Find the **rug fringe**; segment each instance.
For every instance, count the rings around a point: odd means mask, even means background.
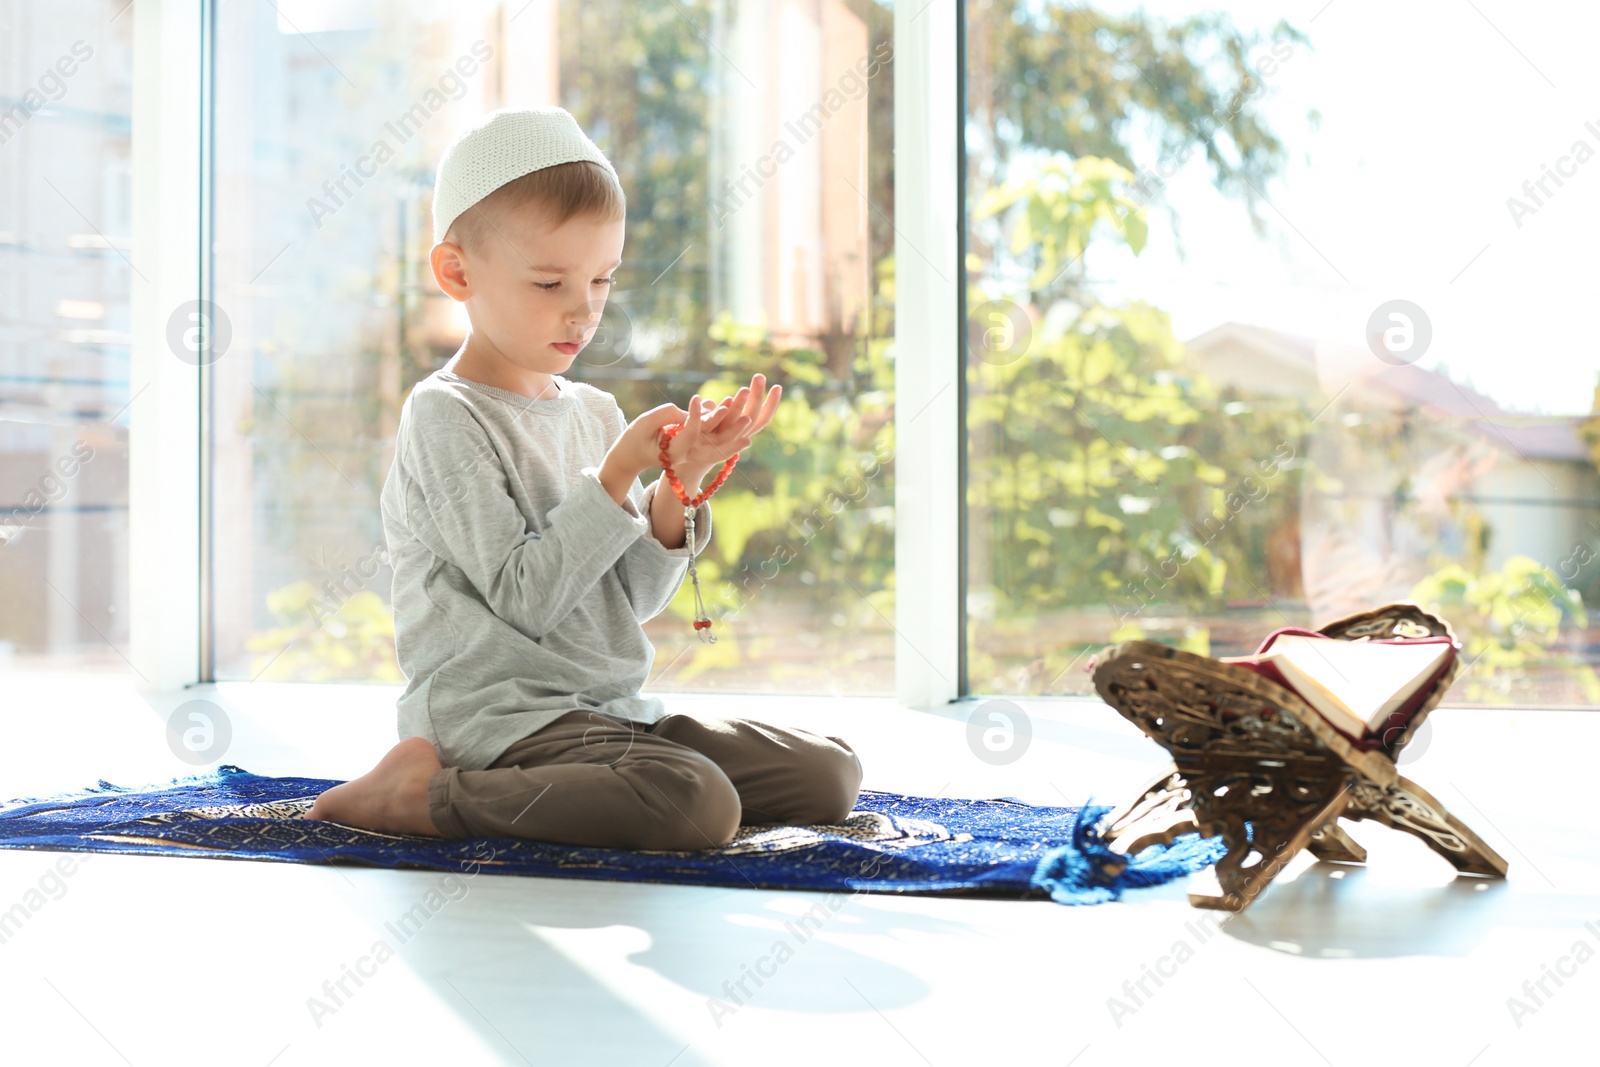
[[[1031,878],[1033,888],[1045,891],[1055,902],[1066,904],[1096,904],[1120,899],[1124,889],[1160,885],[1214,864],[1228,852],[1221,837],[1204,837],[1194,832],[1178,836],[1170,846],[1152,844],[1131,858],[1112,851],[1099,835],[1098,822],[1114,808],[1093,804],[1092,798],[1077,812],[1070,829],[1071,844],[1051,850],[1042,857]]]
[[[65,793],[54,793],[38,796],[15,797],[0,802],[0,814],[43,803],[60,803],[92,797],[142,793],[146,791],[218,784],[221,780],[237,775],[251,776],[249,772],[235,765],[225,764],[212,769],[185,776],[174,777],[166,784],[153,783],[137,786],[119,785],[102,778],[94,786],[83,786]]]

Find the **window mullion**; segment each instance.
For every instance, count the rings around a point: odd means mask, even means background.
[[[959,698],[962,630],[960,458],[964,447],[959,412],[961,383],[959,235],[964,224],[959,197],[959,0],[934,0],[926,5],[895,4],[895,194],[896,534],[896,691],[900,705],[931,709]]]
[[[138,688],[147,692],[177,689],[200,681],[200,423],[199,358],[188,346],[200,321],[189,316],[199,312],[201,111],[201,5],[177,0],[140,0],[130,13],[135,20],[132,128],[133,266],[129,484],[130,534],[130,647]]]

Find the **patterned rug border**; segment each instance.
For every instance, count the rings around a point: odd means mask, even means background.
[[[258,776],[233,764],[144,786],[122,786],[105,780],[64,793],[16,798],[0,803],[0,849],[116,853],[445,871],[470,868],[494,874],[811,891],[987,896],[1078,904],[1117,899],[1124,888],[1162,883],[1216,861],[1221,842],[1188,834],[1169,848],[1154,846],[1141,852],[1122,877],[1105,878],[1091,856],[1106,853],[1091,828],[1105,807],[1034,806],[1012,796],[980,799],[935,798],[864,789],[848,820],[835,826],[743,826],[733,842],[720,848],[679,852],[589,848],[510,838],[447,839],[380,833],[336,823],[304,821],[311,800],[337,780]]]

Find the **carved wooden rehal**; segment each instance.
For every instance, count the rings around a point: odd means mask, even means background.
[[[1192,877],[1188,896],[1193,906],[1235,911],[1245,909],[1302,847],[1324,861],[1361,863],[1367,853],[1338,826],[1338,819],[1370,819],[1415,835],[1464,874],[1504,877],[1508,864],[1427,792],[1398,773],[1394,759],[1442,697],[1461,669],[1457,655],[1398,738],[1369,752],[1357,747],[1294,693],[1244,667],[1138,639],[1111,646],[1099,655],[1092,679],[1101,697],[1172,754],[1173,762],[1130,803],[1104,817],[1099,828],[1113,850],[1127,856],[1190,831],[1222,836],[1229,852],[1214,868]],[[1454,637],[1448,623],[1415,604],[1402,602],[1339,619],[1318,631],[1336,639]]]

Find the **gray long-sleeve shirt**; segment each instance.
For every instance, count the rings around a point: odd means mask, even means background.
[[[555,374],[559,395],[541,401],[458,376],[454,359],[414,387],[402,408],[393,461],[382,491],[381,508],[391,566],[397,657],[408,684],[398,701],[399,735],[429,739],[445,766],[485,769],[508,747],[569,711],[589,709],[648,724],[667,714],[659,698],[640,695],[655,653],[640,624],[663,611],[685,579],[689,548],[666,549],[651,531],[650,509],[660,478],[645,487],[635,478],[623,506],[612,499],[597,477],[601,461],[628,423],[613,395]],[[697,556],[713,536],[709,500],[696,509]]]

